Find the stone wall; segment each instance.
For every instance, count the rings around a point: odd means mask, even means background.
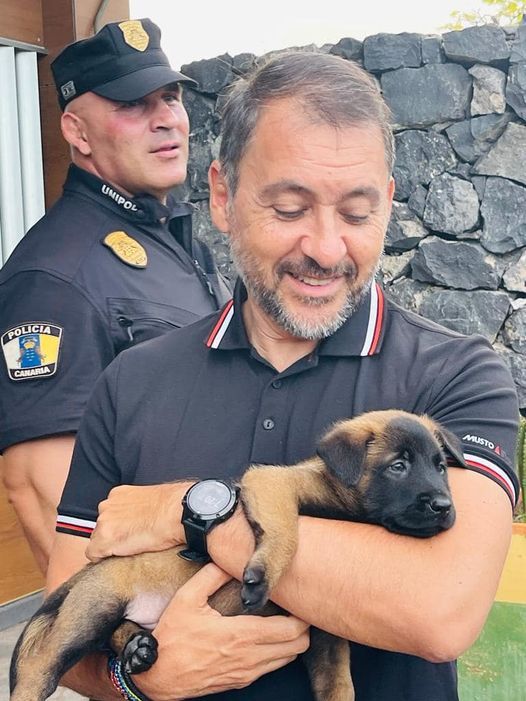
[[[395,169],[396,195],[380,277],[389,295],[402,305],[462,333],[479,332],[489,339],[511,368],[519,392],[522,408],[526,407],[526,25],[506,30],[495,26],[475,27],[438,36],[377,34],[361,42],[348,37],[320,49],[357,62],[375,76],[392,111],[396,136],[397,156]],[[250,54],[225,56],[199,61],[182,67],[183,72],[198,81],[199,90],[186,90],[185,99],[192,127],[189,175],[183,194],[196,204],[196,233],[213,248],[220,268],[231,278],[235,276],[225,238],[212,227],[208,214],[207,168],[219,149],[220,108],[224,91],[234,78],[251,67],[258,58]]]

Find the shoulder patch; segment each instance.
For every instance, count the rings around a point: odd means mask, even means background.
[[[26,322],[10,329],[2,335],[0,340],[9,378],[14,381],[34,379],[42,379],[53,376],[57,372],[59,354],[63,331],[62,327],[46,322]]]
[[[148,259],[146,251],[141,244],[123,231],[115,231],[106,235],[102,243],[109,248],[117,257],[125,263],[133,267],[142,268],[146,268]]]

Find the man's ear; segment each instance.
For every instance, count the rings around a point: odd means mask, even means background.
[[[388,217],[391,217],[392,206],[395,190],[395,181],[392,175],[389,179],[387,188],[388,208]]]
[[[87,156],[91,155],[91,148],[89,144],[82,119],[78,115],[71,111],[67,111],[62,114],[61,121],[61,128],[64,139],[74,148],[79,151],[82,155]]]
[[[227,213],[229,197],[228,187],[219,162],[215,159],[209,167],[208,178],[210,193],[209,203],[212,222],[218,230],[224,233],[229,233],[229,225]]]
[[[356,487],[363,473],[367,451],[367,443],[370,436],[361,430],[352,431],[335,428],[328,436],[322,439],[318,445],[317,453],[324,462],[329,472],[347,487]]]

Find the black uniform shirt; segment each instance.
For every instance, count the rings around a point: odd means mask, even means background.
[[[218,309],[231,296],[227,286],[219,275],[205,246],[191,238],[191,205],[171,203],[166,207],[150,195],[130,199],[105,182],[77,167],[71,165],[62,197],[22,240],[0,272],[0,339],[3,357],[0,361],[0,449],[29,439],[77,430],[86,401],[100,372],[122,349],[187,324]]]
[[[90,401],[79,432],[71,469],[59,510],[57,530],[70,534],[89,535],[95,525],[98,504],[113,486],[120,484],[149,484],[187,477],[239,477],[250,463],[293,463],[314,454],[316,442],[331,422],[370,410],[396,408],[432,416],[462,439],[468,465],[499,483],[514,503],[519,486],[512,467],[519,408],[511,376],[485,338],[461,336],[387,302],[376,284],[355,314],[334,335],[320,343],[315,351],[280,373],[259,356],[247,340],[240,312],[243,290],[239,285],[234,299],[219,314],[125,352],[104,372]],[[457,700],[455,664],[433,664],[412,656],[378,650],[353,644],[353,673],[358,701],[447,701]],[[312,697],[302,663],[298,661],[264,677],[246,689],[210,697],[222,701],[240,699],[254,701],[311,701]]]

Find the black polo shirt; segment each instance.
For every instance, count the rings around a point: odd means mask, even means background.
[[[75,166],[71,166],[62,197],[22,240],[0,272],[0,420],[0,450],[12,444],[47,435],[76,431],[86,402],[101,371],[122,349],[196,320],[220,308],[230,296],[229,289],[216,270],[207,248],[192,238],[191,205],[171,202],[166,207],[150,195],[129,199],[107,183]]]
[[[239,285],[233,302],[228,303],[221,313],[122,353],[100,378],[81,425],[71,469],[59,510],[57,531],[88,536],[96,523],[98,503],[118,484],[149,484],[187,477],[239,477],[250,463],[293,463],[312,455],[317,441],[331,422],[370,410],[397,408],[430,415],[463,439],[468,465],[499,483],[514,503],[519,488],[510,457],[514,454],[518,416],[517,400],[511,375],[483,337],[468,338],[423,319],[388,302],[376,284],[358,310],[340,330],[319,344],[316,350],[279,374],[248,343],[240,312],[244,291]],[[432,664],[418,658],[353,644],[353,672],[358,701],[451,701],[457,698],[455,664]],[[246,689],[212,697],[216,699],[306,701],[312,698],[302,664],[298,662],[263,678]]]

